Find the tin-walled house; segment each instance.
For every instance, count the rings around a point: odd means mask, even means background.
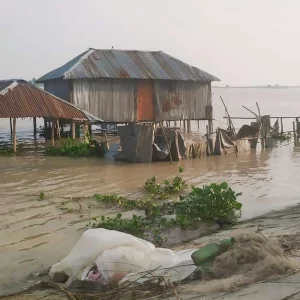
[[[48,73],[36,81],[44,84],[44,89],[53,94],[72,103],[95,116],[101,118],[106,122],[122,123],[189,120],[212,120],[211,82],[219,80],[208,73],[181,61],[161,51],[145,51],[105,50],[89,49],[62,66]]]

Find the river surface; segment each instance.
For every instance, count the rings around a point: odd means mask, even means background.
[[[215,182],[227,181],[233,189],[243,194],[239,199],[243,204],[242,216],[247,219],[277,209],[299,203],[300,161],[300,148],[296,148],[290,141],[278,142],[274,148],[263,150],[259,149],[238,155],[212,156],[197,160],[187,160],[176,163],[172,166],[167,162],[147,164],[130,164],[97,158],[46,157],[33,151],[28,155],[6,157],[0,156],[0,205],[0,255],[3,259],[0,268],[0,289],[7,290],[13,282],[20,280],[26,272],[39,270],[52,264],[68,252],[91,217],[103,214],[114,213],[114,209],[101,206],[89,198],[96,193],[114,193],[130,195],[134,197],[139,194],[145,179],[156,175],[159,180],[171,178],[177,173],[178,165],[184,168],[183,178],[190,184],[199,186]],[[227,127],[223,118],[224,110],[219,97],[222,96],[232,116],[253,116],[241,106],[244,105],[257,113],[255,102],[259,102],[262,114],[269,114],[273,116],[300,116],[300,89],[219,88],[213,90],[213,100],[215,121],[214,126]],[[32,124],[30,120],[17,120],[18,141],[31,144],[32,140]],[[3,141],[9,140],[9,120],[0,120],[0,135]],[[197,124],[193,124],[194,135],[199,135],[205,132],[206,123],[202,122],[198,133]],[[292,120],[285,120],[284,130],[292,130]],[[233,122],[238,129],[245,122],[238,120]],[[47,197],[40,202],[39,195],[42,191]],[[245,120],[249,124],[251,120]]]

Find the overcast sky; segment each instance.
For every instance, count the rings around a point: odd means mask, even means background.
[[[154,0],[148,1],[134,0],[1,0],[0,19],[0,79],[15,78],[29,79],[38,77],[63,64],[88,48],[108,49],[114,45],[114,49],[162,50],[188,63],[206,71],[222,79],[221,85],[263,85],[267,84],[300,85],[300,0]]]

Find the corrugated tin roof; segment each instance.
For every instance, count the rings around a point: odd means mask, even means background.
[[[48,117],[60,119],[61,118],[65,119],[84,120],[94,120],[94,117],[78,108],[72,104],[61,99],[41,89],[33,84],[23,80],[4,80],[0,82],[0,118],[14,118],[37,117]]]
[[[219,81],[219,79],[208,73],[181,61],[161,51],[152,52],[127,50],[117,50],[113,49],[107,50],[102,50],[90,49],[75,58],[63,66],[48,73],[36,81],[43,82],[47,80],[62,78],[63,79],[105,78],[115,78],[146,79],[169,80],[175,80],[186,81],[188,80],[204,82]]]

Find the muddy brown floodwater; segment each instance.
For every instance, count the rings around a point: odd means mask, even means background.
[[[272,210],[299,203],[300,161],[300,148],[296,148],[289,142],[282,142],[272,149],[254,151],[241,155],[237,158],[233,155],[209,157],[197,160],[185,160],[172,166],[168,163],[138,164],[134,165],[95,158],[74,158],[45,157],[36,153],[28,156],[8,157],[0,157],[0,269],[0,295],[19,289],[24,285],[24,279],[37,280],[28,275],[48,268],[68,253],[92,217],[104,214],[116,213],[113,208],[102,207],[90,198],[95,193],[117,193],[137,196],[145,179],[155,175],[160,179],[172,178],[176,173],[179,165],[185,169],[183,175],[189,184],[200,185],[216,182],[227,181],[234,190],[244,193],[239,200],[243,203],[243,218],[249,218],[260,215]],[[213,89],[213,96],[215,119],[215,126],[225,126],[223,117],[224,111],[218,96],[222,95],[232,115],[249,115],[241,106],[245,105],[254,111],[256,107],[255,101],[259,101],[262,113],[274,115],[294,115],[298,108],[300,89]],[[0,142],[8,138],[9,120],[0,120]],[[22,120],[18,120],[17,125],[20,131],[33,127]],[[20,132],[17,141],[26,142],[29,134]],[[285,120],[285,129],[291,129],[291,121]],[[39,196],[42,191],[47,197],[40,201]],[[243,122],[234,121],[236,127],[242,126]],[[204,122],[200,129],[205,132]],[[32,136],[28,138],[32,141]]]
[[[13,284],[16,289],[19,285],[21,280],[27,275],[47,268],[67,254],[91,218],[98,215],[114,213],[114,208],[107,208],[95,203],[90,197],[96,193],[116,193],[137,196],[140,192],[145,179],[156,175],[159,179],[172,178],[176,173],[179,165],[184,168],[183,176],[189,184],[200,186],[204,184],[215,182],[228,181],[232,188],[243,193],[240,200],[243,204],[243,218],[248,218],[262,214],[271,210],[298,203],[299,186],[300,174],[299,170],[300,160],[300,151],[288,142],[281,142],[275,148],[262,151],[258,150],[241,155],[237,158],[233,155],[209,157],[197,160],[185,160],[171,166],[168,162],[148,164],[139,164],[115,163],[111,161],[97,158],[85,158],[47,157],[34,155],[23,157],[0,157],[1,178],[0,185],[1,194],[0,219],[0,290],[5,292],[11,290]],[[41,192],[45,193],[45,199],[40,201],[39,196]],[[65,202],[63,211],[61,202]]]

